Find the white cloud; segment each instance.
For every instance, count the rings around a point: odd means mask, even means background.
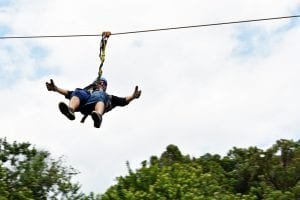
[[[255,53],[241,58],[232,53],[241,43],[236,37],[240,26],[225,26],[127,35],[113,36],[109,39],[104,75],[109,81],[108,92],[121,96],[130,95],[135,85],[139,85],[143,91],[141,98],[124,108],[117,108],[104,116],[103,125],[100,130],[93,128],[91,119],[87,119],[85,124],[80,124],[80,113],[75,122],[70,122],[59,113],[57,106],[58,101],[67,101],[61,96],[46,91],[44,83],[52,77],[59,86],[71,89],[88,84],[96,77],[99,63],[98,52],[99,38],[66,38],[26,40],[12,40],[0,41],[0,75],[9,81],[10,72],[20,74],[13,87],[1,87],[1,112],[2,132],[0,136],[11,140],[26,141],[48,150],[57,157],[65,154],[67,162],[82,172],[77,178],[85,191],[103,192],[113,181],[115,177],[126,174],[125,162],[129,160],[133,168],[138,167],[140,162],[147,159],[152,155],[159,155],[169,143],[175,143],[184,153],[198,156],[208,152],[223,154],[233,146],[245,147],[251,145],[266,146],[281,138],[298,138],[300,111],[298,90],[300,85],[298,77],[299,26],[288,28],[286,32],[271,32],[288,23],[288,20],[255,23],[243,25],[247,27],[257,27],[265,33],[274,33],[268,35],[268,55],[261,54],[258,43],[254,49]],[[289,15],[299,5],[300,1],[249,1],[165,1],[103,1],[89,0],[84,2],[67,0],[45,1],[19,0],[7,8],[1,8],[0,23],[10,27],[12,35],[94,34],[106,30],[116,32],[198,24]],[[47,74],[32,78],[40,66],[45,67]],[[31,55],[33,47],[46,54],[36,57]],[[8,52],[7,47],[13,50]]]

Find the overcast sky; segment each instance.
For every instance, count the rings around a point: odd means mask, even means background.
[[[105,115],[101,129],[95,129],[90,117],[84,124],[80,124],[81,114],[77,113],[75,121],[69,121],[58,110],[58,101],[68,101],[58,94],[46,91],[45,82],[52,78],[58,86],[68,89],[87,86],[97,75],[99,60],[99,37],[31,39],[0,40],[0,113],[1,130],[0,137],[7,137],[8,141],[29,142],[39,148],[50,151],[53,157],[65,156],[65,162],[82,172],[74,179],[82,184],[83,191],[101,193],[114,183],[117,176],[126,175],[127,171],[125,163],[129,161],[133,169],[138,168],[143,160],[149,159],[151,155],[160,155],[168,144],[176,144],[183,153],[198,157],[208,152],[224,155],[234,146],[241,147],[257,146],[261,148],[267,148],[281,138],[298,140],[300,131],[300,68],[299,63],[300,41],[300,18],[231,25],[115,36],[109,38],[103,75],[108,79],[108,93],[120,96],[131,95],[136,84],[143,90],[142,97],[124,108],[117,108]],[[52,35],[67,34],[98,34],[108,30],[113,33],[148,29],[172,27],[293,15],[300,15],[300,0],[229,0],[225,1],[209,0],[125,0],[84,0],[0,0],[0,36]]]

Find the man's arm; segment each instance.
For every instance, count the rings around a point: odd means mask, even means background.
[[[110,110],[117,106],[125,106],[129,104],[133,99],[139,98],[141,94],[141,90],[138,90],[138,86],[136,86],[134,91],[132,95],[125,97],[119,97],[112,95],[111,96],[111,103],[112,103],[110,108],[107,109]]]
[[[58,92],[58,93],[63,95],[66,96],[68,95],[69,91],[61,88],[57,87],[52,79],[50,79],[50,83],[46,82],[46,86],[48,91],[51,91]]]
[[[132,95],[128,96],[125,98],[127,103],[127,104],[131,102],[133,100],[139,98],[142,92],[142,91],[138,89],[138,86],[136,86],[134,91]]]

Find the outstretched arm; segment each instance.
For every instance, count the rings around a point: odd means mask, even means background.
[[[46,82],[46,86],[48,91],[52,91],[57,92],[65,96],[68,94],[68,90],[67,90],[57,87],[52,79],[50,79],[50,83],[48,82]]]
[[[131,102],[133,100],[139,98],[142,92],[142,91],[138,89],[138,86],[136,86],[132,95],[126,97],[126,100],[127,104]]]

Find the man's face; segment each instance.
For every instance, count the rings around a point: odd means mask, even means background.
[[[105,82],[101,80],[98,85],[99,87],[103,89],[103,91],[106,91],[107,86]]]

